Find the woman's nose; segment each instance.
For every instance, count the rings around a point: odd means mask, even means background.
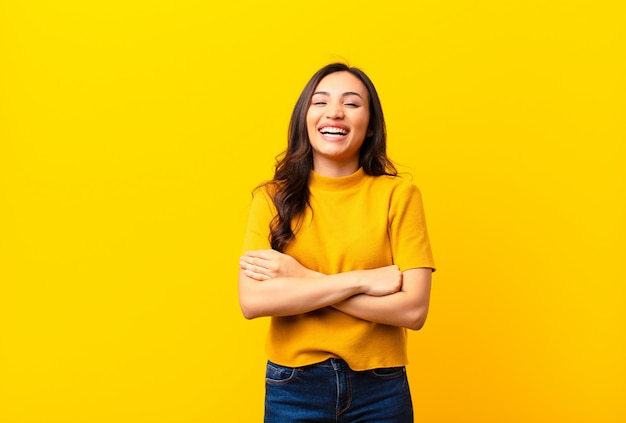
[[[339,103],[330,103],[328,107],[328,112],[327,114],[329,118],[334,119],[341,119],[344,117],[343,108],[341,104]]]

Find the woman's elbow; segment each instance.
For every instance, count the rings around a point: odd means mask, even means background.
[[[241,310],[243,315],[245,319],[250,320],[255,318],[258,317],[247,308],[242,305],[240,305]]]
[[[408,321],[406,325],[406,328],[416,331],[422,329],[425,323],[427,318],[428,310],[422,310],[418,309],[413,312],[409,317]]]
[[[240,308],[244,317],[249,320],[263,316],[263,311],[260,306],[261,305],[258,299],[258,295],[255,294],[255,285],[240,274],[238,293],[238,297]]]
[[[425,323],[426,319],[425,318],[423,319],[418,320],[411,322],[411,324],[406,328],[416,331],[422,329]]]
[[[240,308],[244,317],[248,320],[251,320],[260,317],[264,315],[259,308],[255,306],[249,302],[245,301],[240,298]]]

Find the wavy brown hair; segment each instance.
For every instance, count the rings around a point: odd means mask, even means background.
[[[337,72],[349,72],[360,80],[368,90],[370,116],[367,133],[359,153],[359,164],[366,174],[374,176],[387,175],[397,176],[397,172],[386,152],[386,128],[381,104],[376,89],[367,75],[361,70],[342,63],[332,63],[318,70],[307,83],[300,95],[293,110],[288,131],[288,144],[286,149],[277,160],[273,179],[260,186],[270,185],[273,200],[277,213],[270,225],[270,242],[272,249],[283,252],[290,241],[295,238],[294,220],[297,223],[309,204],[310,191],[309,186],[310,176],[313,169],[313,154],[308,135],[306,117],[314,91],[322,79],[328,75]]]

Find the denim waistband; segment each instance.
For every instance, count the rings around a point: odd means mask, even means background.
[[[328,369],[332,369],[338,371],[351,370],[347,362],[340,358],[330,358],[320,362],[309,365],[302,367],[316,367]],[[394,368],[400,368],[406,366],[394,366]],[[377,370],[375,369],[369,369],[372,370]]]
[[[319,367],[332,369],[337,370],[348,369],[349,367],[345,360],[338,358],[330,358],[321,362],[310,365],[311,366],[315,366]]]

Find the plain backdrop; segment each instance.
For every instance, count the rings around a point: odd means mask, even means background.
[[[284,149],[290,112],[304,84],[317,69],[331,61],[345,61],[366,71],[377,86],[387,118],[390,156],[422,191],[436,262],[431,312],[424,330],[410,333],[410,378],[417,422],[520,423],[526,422],[615,423],[626,422],[626,247],[626,60],[625,2],[590,0],[466,1],[276,2],[146,1],[0,0],[0,420],[4,423],[177,423],[262,421],[266,318],[247,322],[240,313],[236,293],[236,272],[252,188],[272,175],[275,156]]]

